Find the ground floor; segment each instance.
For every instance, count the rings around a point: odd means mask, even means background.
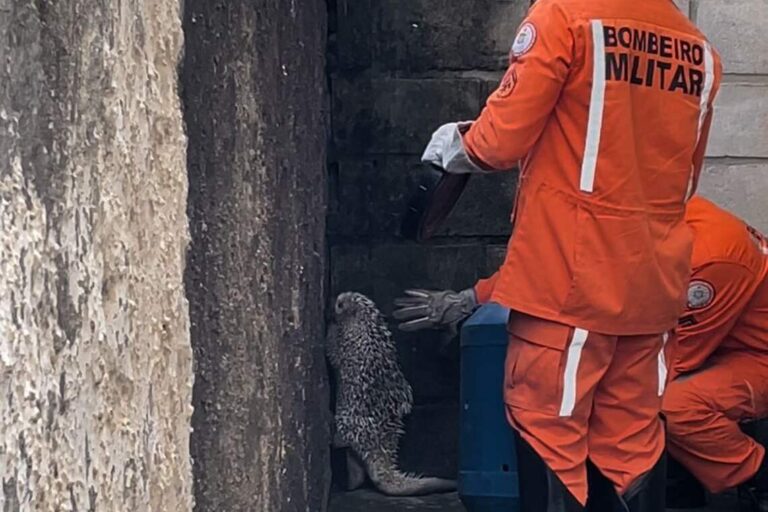
[[[363,490],[350,493],[341,493],[334,495],[331,501],[330,512],[430,512],[434,511],[447,512],[467,512],[461,504],[456,494],[451,494],[414,498],[390,498],[369,490]],[[733,512],[739,510],[735,493],[731,493],[713,498],[709,507],[700,509],[688,509],[687,512]],[[678,509],[669,509],[670,512]]]

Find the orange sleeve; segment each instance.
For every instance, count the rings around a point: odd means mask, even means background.
[[[700,175],[706,155],[706,152],[709,139],[713,116],[714,105],[714,101],[719,91],[719,85],[722,74],[721,62],[719,57],[715,52],[714,57],[714,74],[712,90],[709,95],[706,114],[703,120],[696,147],[694,151],[692,166],[692,186],[690,191],[688,197],[692,197],[697,190]]]
[[[486,304],[490,302],[493,291],[499,275],[498,271],[491,276],[485,279],[480,279],[474,287],[476,297],[478,304]]]
[[[708,264],[695,270],[689,284],[688,301],[685,312],[681,317],[677,331],[677,340],[673,357],[673,366],[675,373],[684,373],[698,369],[719,346],[733,328],[740,314],[750,299],[750,291],[753,287],[755,276],[748,268],[734,263],[717,262]]]
[[[469,155],[478,165],[487,169],[506,170],[514,167],[530,150],[540,136],[550,115],[554,108],[569,72],[573,56],[574,41],[569,22],[561,7],[552,0],[539,0],[532,7],[527,18],[521,25],[514,43],[510,59],[511,63],[499,87],[488,99],[485,107],[478,118],[464,135],[464,145]]]

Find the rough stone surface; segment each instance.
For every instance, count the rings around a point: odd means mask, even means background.
[[[188,313],[182,278],[188,234],[186,207],[185,140],[177,91],[177,65],[182,39],[177,0],[72,0],[68,2],[0,2],[0,214],[0,478],[0,509],[7,512],[126,510],[188,512],[192,506],[192,475],[189,448],[192,383],[192,362]]]
[[[182,71],[183,95],[189,138],[190,219],[192,238],[186,281],[190,302],[193,340],[197,365],[192,440],[197,510],[214,512],[259,511],[320,511],[325,509],[329,479],[329,402],[323,338],[326,124],[327,107],[325,66],[326,2],[187,0],[183,19],[188,41]]]
[[[720,52],[726,73],[751,74],[768,74],[768,39],[765,34],[765,27],[768,20],[768,6],[765,0],[697,0],[696,21],[698,25]]]
[[[329,214],[329,231],[332,235],[381,237],[398,235],[403,220],[404,206],[417,185],[417,170],[420,165],[420,157],[415,156],[386,156],[361,159],[346,159],[338,162],[338,175],[333,179],[331,189],[331,210]],[[510,229],[510,212],[513,204],[517,175],[513,173],[500,173],[493,175],[479,175],[472,178],[455,208],[439,232],[441,237],[462,236],[508,236]]]
[[[338,51],[340,68],[346,70],[372,67],[378,70],[404,72],[432,72],[438,70],[495,70],[506,66],[509,50],[519,25],[527,9],[527,3],[513,0],[480,0],[472,2],[458,2],[451,0],[338,0]]]
[[[403,470],[418,474],[439,476],[443,478],[456,479],[458,470],[459,414],[459,404],[455,402],[447,402],[416,407],[408,418],[405,428],[405,434],[401,441],[400,463]]]
[[[481,81],[476,79],[376,79],[338,80],[334,82],[334,139],[339,151],[344,155],[391,153],[421,154],[433,131],[441,124],[459,119],[474,119],[481,108]]]
[[[507,244],[502,245],[488,245],[486,248],[486,269],[487,275],[482,277],[486,277],[494,272],[503,264],[506,254]]]
[[[722,87],[716,101],[714,120],[707,152],[708,156],[755,157],[768,157],[768,98],[768,84],[746,83],[726,83]]]
[[[690,17],[691,7],[691,0],[675,0],[675,3],[681,11]]]
[[[768,43],[764,28],[768,22],[768,12],[764,0],[693,0],[691,6],[695,21],[720,51],[727,76],[716,104],[716,115],[707,155],[714,157],[733,157],[711,159],[704,169],[699,192],[744,218],[762,230],[768,230],[768,217],[765,206],[765,198],[768,192],[768,164],[761,159],[768,157],[768,112]]]
[[[768,190],[768,161],[756,163],[724,163],[716,161],[712,161],[705,166],[699,188],[699,193],[704,196],[710,198],[729,210],[743,218],[765,233],[768,233],[768,210],[767,206]]]

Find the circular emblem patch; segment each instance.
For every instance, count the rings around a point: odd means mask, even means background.
[[[688,309],[701,309],[710,305],[714,299],[715,291],[711,284],[702,280],[694,280],[690,282],[688,292]]]
[[[517,83],[517,75],[516,70],[512,67],[505,75],[497,91],[497,95],[502,98],[509,96],[513,91]]]
[[[533,46],[536,40],[537,34],[535,26],[531,22],[526,22],[521,27],[513,43],[511,50],[513,56],[518,57],[528,52]]]

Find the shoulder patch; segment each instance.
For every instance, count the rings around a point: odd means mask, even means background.
[[[690,281],[688,291],[688,309],[701,309],[707,307],[713,302],[715,295],[714,287],[707,281],[697,279]]]
[[[525,22],[520,28],[511,48],[512,57],[518,57],[528,52],[532,48],[536,41],[537,37],[537,31],[535,26],[530,22]]]
[[[500,98],[504,98],[510,95],[513,91],[517,83],[517,75],[516,71],[512,66],[508,71],[503,78],[500,85],[497,90],[496,93]]]

